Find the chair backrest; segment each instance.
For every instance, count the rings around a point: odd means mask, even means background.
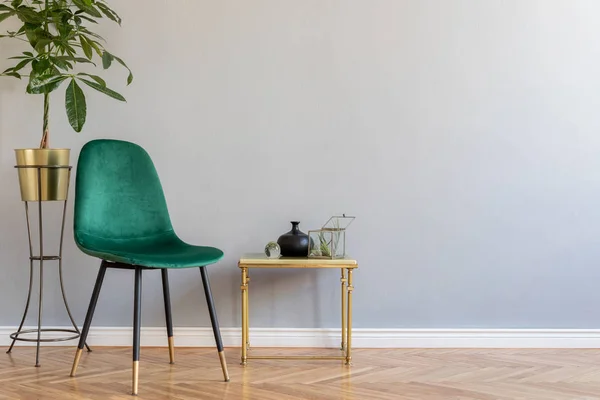
[[[152,160],[146,151],[139,146],[130,142],[115,140],[94,140],[87,143],[80,152],[76,176],[74,226],[75,242],[85,248],[87,242],[100,240],[105,243],[157,239],[174,234],[161,184]]]

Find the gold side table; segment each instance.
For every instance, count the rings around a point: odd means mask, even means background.
[[[356,260],[346,257],[342,259],[285,258],[269,259],[263,254],[249,254],[243,256],[239,261],[238,265],[241,270],[242,318],[242,347],[241,364],[245,366],[248,359],[309,359],[344,360],[347,366],[351,364],[352,356],[351,352],[352,336],[352,316],[353,270],[359,267]],[[275,356],[247,355],[250,348],[249,331],[249,270],[256,268],[281,269],[285,268],[308,269],[329,269],[336,268],[341,270],[341,345],[340,349],[344,354],[340,356]]]

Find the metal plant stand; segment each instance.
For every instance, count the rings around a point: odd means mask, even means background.
[[[24,201],[27,223],[29,245],[30,275],[28,293],[24,313],[17,331],[10,335],[12,342],[7,353],[11,352],[16,341],[34,342],[37,344],[36,349],[36,367],[40,367],[39,356],[40,344],[43,342],[55,342],[72,340],[80,337],[80,331],[73,318],[68,304],[64,288],[62,269],[62,254],[67,198],[60,200],[64,203],[63,208],[59,247],[58,255],[44,255],[43,217],[42,182],[42,175],[41,171],[44,169],[68,169],[68,182],[70,182],[71,166],[55,165],[33,165],[31,166],[17,166],[14,168],[30,168],[37,169],[37,200],[30,203],[37,203],[39,224],[39,255],[34,255],[32,241],[32,237],[29,208],[29,201]],[[67,313],[74,329],[42,329],[43,278],[44,261],[58,261],[58,267],[61,293]],[[28,313],[32,294],[34,270],[34,261],[39,261],[39,288],[37,329],[22,329]],[[73,335],[60,337],[42,338],[42,332],[51,333],[61,333],[65,334],[69,333]],[[20,337],[20,335],[32,334],[36,333],[36,338],[32,338]],[[86,342],[87,351],[92,351],[89,347]]]

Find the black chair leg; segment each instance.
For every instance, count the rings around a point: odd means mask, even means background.
[[[92,294],[82,331],[80,335],[78,347],[72,367],[70,376],[74,377],[85,345],[93,317],[100,292],[107,268],[105,262],[103,261],[100,267]]]
[[[215,308],[209,280],[207,272],[206,267],[200,267],[204,290],[209,311],[211,322],[216,343],[224,377],[224,379],[227,383],[229,380],[229,376],[225,357],[223,349],[223,345],[221,336],[216,312]]]
[[[174,348],[173,327],[171,310],[170,295],[168,276],[168,269],[162,269],[161,271],[165,312],[167,333],[168,339],[169,352],[170,364],[174,364]]]
[[[135,284],[134,307],[134,319],[133,342],[133,358],[132,395],[138,395],[139,369],[140,345],[141,315],[142,285],[142,269],[139,267],[135,267]]]

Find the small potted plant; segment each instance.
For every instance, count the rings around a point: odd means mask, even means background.
[[[104,46],[104,39],[89,28],[104,18],[121,25],[121,19],[105,0],[0,0],[0,24],[6,20],[16,22],[14,30],[5,30],[0,38],[18,40],[27,45],[28,49],[20,54],[9,58],[15,65],[2,72],[0,76],[14,77],[27,83],[26,93],[43,96],[43,113],[42,136],[39,148],[16,149],[17,165],[69,165],[70,149],[49,149],[49,122],[51,94],[63,84],[67,85],[64,104],[70,125],[77,132],[81,131],[86,121],[87,111],[84,89],[92,89],[120,101],[126,101],[123,96],[107,87],[106,83],[100,76],[75,71],[82,63],[94,66],[99,62],[105,70],[115,63],[120,64],[129,71],[127,85],[133,81],[133,75],[122,59],[108,52]],[[68,188],[68,169],[41,169],[42,200],[65,200]],[[34,168],[20,168],[19,173],[22,200],[27,201],[38,201],[38,170]]]

